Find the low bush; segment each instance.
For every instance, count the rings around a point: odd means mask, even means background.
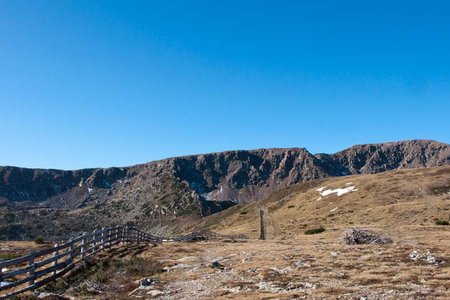
[[[124,258],[120,259],[115,258],[113,259],[87,259],[78,265],[68,276],[47,285],[40,290],[55,293],[62,293],[70,286],[75,288],[81,294],[94,294],[105,290],[110,286],[121,285],[128,286],[125,288],[131,290],[137,287],[135,283],[137,278],[148,277],[164,271],[162,264],[155,260],[150,258],[133,257],[129,259]]]
[[[306,235],[318,234],[324,232],[326,229],[325,228],[321,226],[321,227],[309,229],[305,231],[304,232],[305,236]]]
[[[441,225],[445,226],[450,225],[449,221],[443,220],[436,220],[435,223],[437,225]]]
[[[35,238],[34,243],[40,245],[40,244],[44,244],[44,240],[43,237],[39,236]]]
[[[7,252],[5,253],[0,253],[0,261],[3,260],[8,260],[13,259],[20,256],[19,254]]]
[[[124,263],[124,269],[126,273],[131,275],[146,276],[151,276],[155,274],[159,273],[163,271],[162,265],[158,261],[151,259],[147,259],[139,257],[133,257]]]

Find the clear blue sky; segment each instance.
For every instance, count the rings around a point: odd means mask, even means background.
[[[226,150],[271,147],[305,147],[312,152],[334,152],[355,144],[421,138],[450,143],[450,1],[275,1],[79,1],[1,0],[0,8],[0,165],[70,169],[89,167],[125,166],[173,156]]]

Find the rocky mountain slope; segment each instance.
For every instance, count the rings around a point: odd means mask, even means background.
[[[260,201],[276,190],[302,182],[328,177],[364,173],[375,173],[403,168],[430,167],[450,164],[450,145],[432,141],[416,140],[401,142],[355,146],[335,154],[312,154],[303,148],[277,149],[263,149],[248,151],[234,151],[172,158],[124,168],[90,169],[71,171],[0,167],[0,238],[29,238],[37,235],[66,237],[72,233],[110,224],[135,224],[142,227],[164,230],[177,229],[198,222],[201,218],[239,203]]]
[[[412,226],[416,228],[440,228],[448,231],[448,226],[437,226],[436,221],[450,221],[450,165],[440,167],[404,169],[375,174],[361,174],[342,177],[335,177],[310,181],[278,190],[259,203],[245,203],[237,205],[225,211],[209,216],[198,227],[224,234],[243,235],[253,238],[259,237],[260,228],[259,209],[264,209],[266,228],[266,234],[269,239],[291,239],[304,238],[304,230],[323,227],[328,231],[352,227],[375,227],[392,232],[397,228]]]

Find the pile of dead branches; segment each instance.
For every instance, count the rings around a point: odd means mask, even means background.
[[[343,237],[344,243],[348,245],[367,244],[385,244],[393,242],[389,237],[380,235],[375,233],[368,230],[357,228],[351,228],[345,232]]]

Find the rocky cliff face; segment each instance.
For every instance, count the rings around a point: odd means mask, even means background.
[[[235,151],[171,158],[146,164],[123,168],[89,169],[70,171],[0,167],[0,238],[15,238],[30,237],[40,234],[47,236],[61,236],[103,225],[131,223],[149,228],[178,227],[197,221],[203,216],[222,210],[236,203],[261,200],[274,190],[301,182],[327,177],[363,173],[374,173],[401,168],[440,166],[450,164],[450,145],[431,141],[416,140],[401,142],[355,146],[335,154],[321,154],[313,155],[303,148],[278,149],[263,149],[248,151]]]

